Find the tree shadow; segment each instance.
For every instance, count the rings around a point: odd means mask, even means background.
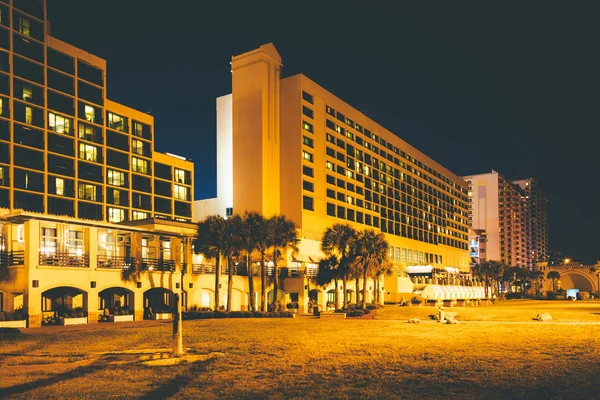
[[[160,399],[176,395],[180,390],[198,377],[198,373],[206,371],[207,367],[214,359],[213,358],[200,362],[195,362],[183,373],[177,375],[163,384],[157,387],[143,396],[144,398],[155,399],[153,398]]]

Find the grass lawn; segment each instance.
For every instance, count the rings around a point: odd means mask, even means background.
[[[0,337],[0,397],[19,398],[104,398],[110,397],[193,398],[454,398],[600,398],[600,302],[535,301],[511,300],[488,306],[454,308],[463,324],[445,325],[427,321],[420,324],[407,324],[407,318],[418,317],[424,320],[437,309],[430,307],[406,307],[390,306],[380,309],[374,320],[320,320],[309,317],[290,319],[243,319],[184,321],[184,346],[196,354],[204,355],[199,361],[170,366],[146,366],[139,361],[141,355],[121,354],[125,351],[142,352],[149,349],[164,349],[170,346],[171,323],[141,326],[95,326],[85,330],[55,330],[11,337]],[[535,322],[530,318],[547,310],[554,317],[553,322]]]

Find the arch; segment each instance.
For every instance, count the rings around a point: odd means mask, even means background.
[[[88,301],[88,293],[81,289],[70,286],[60,286],[47,289],[41,293],[42,312],[53,312],[58,313],[59,316],[68,310],[78,310],[87,311]]]
[[[579,272],[575,271],[562,272],[560,278],[560,284],[563,289],[571,289],[575,288],[580,290],[592,293],[595,292],[595,287],[594,282],[589,276],[584,273]]]
[[[352,289],[347,288],[346,293],[346,301],[349,305],[350,304],[356,303],[356,294],[354,290]]]
[[[171,312],[173,291],[165,288],[156,288],[150,288],[144,292],[144,314],[145,318],[149,318],[153,313],[159,313],[164,312],[168,313]]]
[[[132,290],[122,287],[108,287],[98,293],[98,310],[109,310],[110,314],[113,314],[115,310],[124,309],[134,312],[135,294]]]

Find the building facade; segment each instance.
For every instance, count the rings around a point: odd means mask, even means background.
[[[494,170],[490,173],[473,175],[464,177],[469,186],[469,223],[472,230],[485,230],[486,238],[486,260],[500,261],[508,265],[528,268],[532,268],[547,258],[547,216],[546,199],[538,184],[532,179],[511,182]]]
[[[203,283],[199,282],[202,266],[193,267],[191,240],[195,233],[192,213],[194,168],[192,163],[181,157],[154,151],[154,117],[106,98],[106,61],[51,36],[48,32],[45,0],[0,0],[0,319],[6,314],[22,308],[30,326],[39,326],[44,318],[66,309],[80,309],[90,323],[97,321],[97,315],[105,311],[114,312],[114,305],[126,307],[137,320],[152,315],[151,310],[168,307],[172,291],[181,290],[185,302],[201,303]],[[121,271],[142,271],[128,280]]]
[[[302,74],[280,79],[282,60],[274,46],[268,43],[257,49],[232,58],[232,93],[217,99],[217,198],[195,201],[196,218],[201,219],[212,214],[226,215],[255,211],[267,216],[282,214],[293,220],[299,229],[301,240],[299,254],[287,257],[287,264],[313,269],[321,256],[320,239],[326,228],[336,223],[348,223],[358,229],[371,228],[382,231],[391,245],[390,260],[395,263],[398,276],[406,276],[407,267],[417,266],[468,271],[469,265],[467,206],[467,185],[463,180],[333,94]],[[397,284],[385,282],[388,289]]]

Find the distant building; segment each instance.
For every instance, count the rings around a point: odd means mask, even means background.
[[[508,265],[530,268],[543,261],[547,258],[547,201],[545,195],[535,180],[531,179],[511,182],[493,169],[491,173],[472,175],[464,177],[468,184],[469,223],[472,230],[484,230],[486,234],[486,261],[495,260],[504,262]]]
[[[485,230],[479,229],[471,229],[469,232],[469,248],[471,260],[471,266],[479,264],[486,261],[486,247],[487,235]]]

